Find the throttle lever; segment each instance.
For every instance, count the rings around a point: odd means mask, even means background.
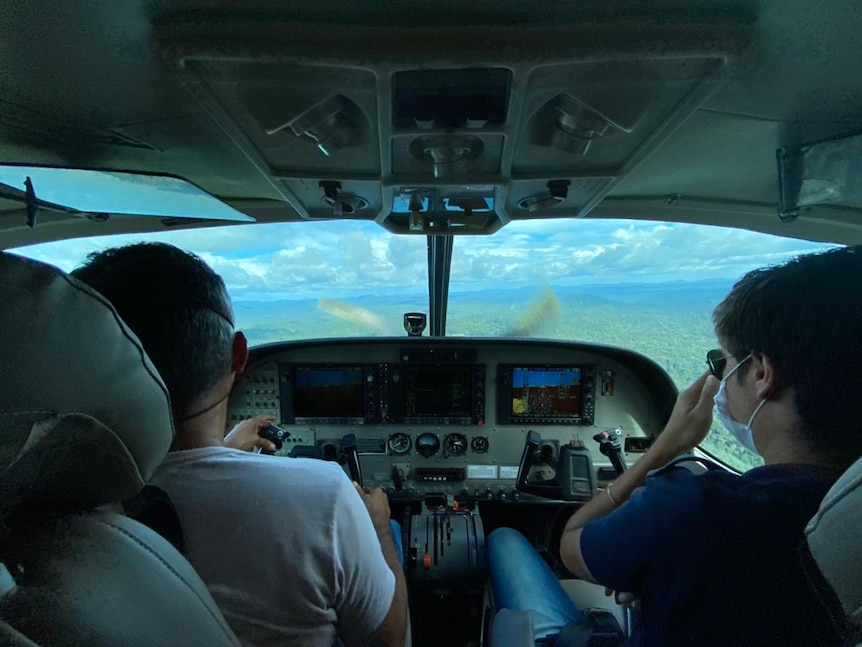
[[[360,487],[364,487],[359,460],[358,453],[356,436],[353,432],[344,436],[341,441],[342,455],[346,463],[349,476],[354,481],[360,485]]]

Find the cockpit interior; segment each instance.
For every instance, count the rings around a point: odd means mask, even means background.
[[[310,458],[340,463],[352,481],[384,490],[400,530],[410,599],[411,644],[504,647],[519,641],[492,638],[493,614],[485,551],[486,535],[504,525],[521,531],[555,572],[578,607],[603,609],[617,623],[606,644],[620,644],[638,618],[594,585],[573,579],[553,550],[567,512],[590,500],[641,457],[660,434],[685,383],[706,370],[699,345],[714,342],[709,309],[743,271],[808,251],[862,243],[861,3],[762,0],[563,3],[410,1],[396,3],[145,0],[91,2],[65,6],[34,0],[2,3],[0,17],[0,249],[70,270],[91,251],[135,240],[165,240],[194,250],[224,276],[243,325],[249,302],[268,314],[253,334],[249,362],[229,396],[227,428],[264,413],[275,417],[264,433],[278,448],[272,460]],[[701,307],[670,323],[663,310],[690,297],[661,289],[703,277],[715,281]],[[547,296],[513,324],[522,295],[478,301],[477,275],[493,287],[542,291]],[[0,441],[0,484],[31,445],[2,427]],[[601,307],[621,324],[614,337],[593,338],[587,307]],[[0,642],[13,619],[2,603],[23,573],[0,571]],[[648,348],[633,332],[634,306],[646,303],[655,340]],[[753,456],[736,461],[705,443],[693,451],[737,474]],[[298,332],[286,295],[312,304]],[[634,292],[621,307],[605,289],[611,282]],[[600,242],[587,242],[590,231],[612,232]],[[603,257],[619,263],[610,269],[590,265]],[[594,291],[568,300],[582,282]],[[471,245],[480,245],[482,254],[458,256]],[[675,341],[700,354],[680,356]],[[1,380],[13,380],[13,367],[4,365]],[[663,275],[652,266],[668,253]],[[319,326],[328,317],[347,328]],[[637,537],[621,537],[617,551]]]

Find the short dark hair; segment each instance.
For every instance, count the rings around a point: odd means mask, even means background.
[[[799,256],[782,264],[752,271],[739,280],[713,313],[716,335],[726,350],[739,361],[753,351],[762,353],[775,362],[780,378],[778,388],[794,387],[795,404],[802,423],[801,431],[811,450],[837,465],[848,466],[862,454],[862,432],[858,428],[862,415],[862,264],[862,247],[854,246]],[[748,369],[744,364],[737,373],[742,379]]]
[[[170,394],[174,416],[180,417],[217,383],[231,367],[234,330],[231,302],[223,281],[205,262],[195,255],[163,243],[142,243],[91,253],[81,266],[72,271],[71,275],[97,290],[111,302],[121,317],[136,334],[164,380]]]

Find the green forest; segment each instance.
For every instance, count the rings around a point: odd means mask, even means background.
[[[496,337],[514,332],[525,333],[524,322],[529,322],[529,336],[606,344],[628,348],[650,357],[667,371],[679,388],[684,388],[706,370],[706,351],[717,346],[711,320],[711,311],[730,288],[730,282],[709,281],[703,282],[660,284],[628,284],[558,288],[553,292],[554,304],[538,300],[536,288],[490,290],[456,293],[450,296],[446,334],[473,337]],[[336,313],[319,308],[315,300],[236,303],[237,319],[253,345],[287,340],[368,335],[403,335],[402,318],[404,311],[427,310],[413,300],[390,296],[370,295],[344,301]],[[745,470],[760,464],[760,458],[741,446],[722,428],[714,428],[703,445],[704,449],[738,469]]]

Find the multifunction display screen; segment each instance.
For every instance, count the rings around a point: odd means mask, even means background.
[[[549,424],[558,423],[591,424],[593,416],[594,378],[595,373],[593,366],[540,366],[508,365],[500,367],[500,386],[498,415],[502,423],[532,422]]]
[[[365,371],[363,366],[321,366],[295,366],[293,377],[292,412],[296,422],[335,419],[354,419],[361,421],[365,416]]]
[[[512,375],[512,391],[511,395],[512,413],[515,416],[576,418],[581,415],[582,379],[580,367],[564,368],[534,368],[514,367]]]
[[[485,366],[481,364],[455,362],[417,363],[343,364],[280,364],[279,369],[279,389],[283,422],[301,424],[479,424],[484,422]]]
[[[469,364],[439,365],[404,365],[403,370],[404,389],[403,414],[406,422],[425,422],[427,418],[464,419],[468,425],[474,414],[474,365]]]

